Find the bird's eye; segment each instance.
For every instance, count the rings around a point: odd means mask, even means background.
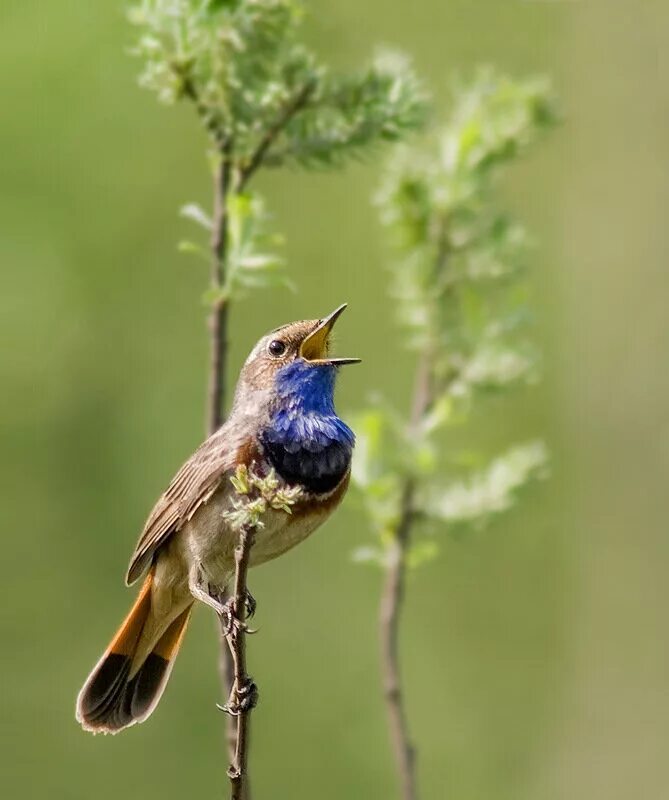
[[[286,350],[286,346],[284,342],[280,340],[272,340],[268,346],[268,351],[271,355],[275,357],[279,357],[283,355]]]

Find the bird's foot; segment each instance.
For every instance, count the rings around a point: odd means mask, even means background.
[[[244,603],[245,601],[246,614],[247,618],[251,619],[255,614],[257,606],[256,600],[248,589],[246,589],[245,594]]]
[[[256,629],[249,628],[245,621],[241,620],[238,615],[235,599],[230,597],[221,608],[219,615],[222,625],[223,634],[226,636],[234,636],[240,632],[247,634],[252,634],[256,633]],[[255,601],[253,601],[252,611],[248,612],[250,606],[248,596],[245,600],[245,609],[248,617],[252,616],[255,610]]]
[[[251,710],[256,707],[258,700],[258,687],[250,676],[247,676],[244,682],[240,684],[235,682],[229,696],[227,703],[223,705],[216,705],[219,709],[233,716],[238,716]]]
[[[242,631],[248,634],[255,633],[255,630],[249,628],[244,621],[240,620],[237,611],[237,607],[235,598],[230,596],[224,604],[220,604],[219,616],[223,625],[223,632],[227,636],[233,633],[233,631]],[[255,613],[257,604],[252,594],[246,589],[244,600],[244,605],[247,618],[252,618]]]

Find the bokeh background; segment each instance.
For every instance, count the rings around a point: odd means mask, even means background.
[[[546,373],[542,385],[490,406],[484,424],[501,443],[543,435],[553,452],[553,476],[527,494],[521,506],[486,530],[464,538],[441,537],[441,555],[411,580],[402,648],[424,797],[439,800],[551,800],[669,796],[669,654],[666,505],[669,456],[668,320],[669,186],[669,6],[664,2],[421,0],[404,3],[309,0],[308,40],[334,65],[356,66],[380,43],[408,50],[445,109],[451,77],[486,62],[517,76],[543,72],[553,77],[566,120],[509,178],[503,196],[539,238],[533,286]],[[132,599],[122,579],[135,538],[155,497],[202,436],[206,361],[202,296],[206,271],[174,250],[177,239],[190,231],[176,211],[185,201],[209,202],[203,138],[189,108],[165,109],[135,86],[138,64],[126,54],[132,35],[119,2],[5,0],[0,11],[0,262],[2,266],[0,396],[2,527],[2,795],[15,798],[221,797],[226,792],[213,618],[199,610],[162,705],[149,723],[116,738],[84,736],[73,720],[73,702],[80,685]],[[351,497],[339,514],[302,548],[253,574],[261,631],[250,643],[250,660],[263,696],[254,718],[252,777],[257,798],[394,798],[396,793],[377,678],[376,609],[380,577],[373,569],[351,565],[349,552],[369,535]],[[373,387],[406,401],[411,373],[385,300],[384,239],[369,203],[380,165],[372,163],[332,175],[281,173],[261,180],[300,292],[257,294],[233,313],[232,372],[261,332],[290,319],[322,314],[344,300],[351,304],[338,334],[342,349],[365,359],[340,380],[339,408],[358,408]]]

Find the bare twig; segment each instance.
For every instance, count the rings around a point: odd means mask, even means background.
[[[219,673],[221,686],[222,696],[227,697],[232,690],[234,679],[234,667],[231,652],[226,640],[226,626],[224,620],[219,620]],[[228,761],[232,760],[235,753],[237,741],[237,724],[232,716],[226,717],[225,736],[227,745],[228,757]],[[228,595],[225,592],[221,598],[223,602]],[[244,800],[250,800],[248,792]]]
[[[177,70],[182,80],[182,93],[192,101],[201,120],[214,141],[219,162],[214,175],[210,283],[214,297],[209,317],[210,351],[209,383],[206,418],[208,435],[214,433],[224,421],[224,406],[226,393],[227,337],[229,298],[223,294],[226,277],[226,263],[228,244],[228,197],[231,192],[240,193],[263,161],[270,147],[293,116],[305,106],[315,88],[315,83],[308,83],[286,104],[275,121],[266,131],[248,162],[233,175],[233,142],[214,113],[203,101],[188,74]],[[235,626],[230,633],[225,621],[221,619],[219,664],[223,694],[229,697],[235,708],[240,706],[240,693],[245,685],[246,671],[243,623],[245,616],[246,578],[248,555],[253,539],[253,530],[246,529],[241,532],[236,555],[235,587],[232,606],[242,625],[239,631]],[[229,715],[226,729],[229,769],[233,800],[251,800],[247,769],[248,739],[248,710]]]
[[[231,165],[230,156],[231,144],[226,142],[214,175],[213,225],[211,239],[211,264],[210,285],[215,297],[212,306],[209,319],[210,341],[210,361],[207,427],[209,435],[217,430],[223,422],[223,405],[225,394],[227,343],[228,298],[220,295],[225,283],[226,260],[228,237],[228,222],[227,199],[230,188]]]
[[[224,420],[224,406],[226,390],[228,298],[220,295],[225,282],[226,259],[228,240],[228,221],[227,200],[231,187],[231,141],[225,141],[214,177],[213,223],[211,241],[211,267],[210,284],[217,296],[212,306],[209,319],[210,341],[210,362],[207,416],[208,420],[207,426],[209,435],[218,429]],[[231,650],[226,641],[225,625],[221,621],[219,645],[219,668],[222,692],[224,697],[232,692],[234,684],[234,665]],[[229,716],[226,721],[226,735],[228,759],[231,763],[239,746],[239,726],[233,717]],[[242,800],[251,800],[247,781],[240,789]],[[245,748],[248,743],[245,731]]]
[[[197,112],[216,144],[218,159],[213,182],[213,209],[210,247],[211,253],[210,286],[215,296],[209,315],[210,353],[209,383],[206,414],[206,433],[211,436],[224,422],[224,407],[226,391],[228,298],[220,295],[225,283],[228,240],[228,196],[231,190],[233,144],[231,138],[224,135],[209,110],[202,102],[192,82],[185,76],[182,84],[184,93],[194,104]],[[219,669],[223,696],[227,697],[232,690],[234,670],[231,652],[226,642],[225,626],[221,621],[219,635]],[[237,723],[229,716],[226,723],[226,739],[229,762],[233,759],[237,746]],[[243,800],[251,800],[247,784],[244,790]]]
[[[212,216],[210,285],[216,296],[209,314],[210,354],[209,385],[206,416],[208,435],[214,432],[223,424],[226,381],[228,299],[220,296],[225,281],[228,229],[227,199],[231,186],[231,157],[232,143],[226,139],[219,154],[219,162],[214,174],[213,191],[213,212]],[[224,630],[221,626],[219,648],[219,669],[223,696],[227,696],[231,690],[233,670],[230,651],[226,643]],[[229,718],[226,724],[226,736],[229,759],[234,754],[236,743],[236,724]]]
[[[398,633],[400,613],[404,598],[405,569],[411,523],[411,505],[413,493],[413,483],[407,483],[404,489],[402,504],[402,517],[393,543],[380,606],[380,623],[383,684],[392,748],[401,783],[403,800],[416,800],[415,749],[410,739],[398,660]]]
[[[400,616],[404,599],[407,557],[411,539],[411,530],[414,518],[413,503],[415,484],[411,476],[405,480],[401,496],[400,517],[389,556],[384,586],[381,598],[379,620],[383,685],[391,742],[401,784],[403,800],[417,800],[417,788],[415,764],[416,753],[409,732],[399,664],[398,640]],[[424,353],[419,364],[415,385],[410,428],[416,430],[431,403],[431,360],[428,353]]]
[[[239,533],[239,539],[235,551],[235,562],[236,568],[234,589],[232,597],[232,621],[227,632],[226,637],[232,658],[232,673],[233,681],[226,710],[229,712],[235,732],[235,745],[227,773],[231,783],[231,800],[246,800],[248,796],[248,776],[247,772],[250,712],[255,704],[256,688],[247,673],[246,662],[246,631],[247,577],[250,553],[255,537],[255,525],[243,525]]]
[[[399,623],[403,605],[408,553],[410,548],[412,528],[415,517],[414,512],[415,478],[410,475],[405,478],[401,494],[399,519],[389,554],[380,606],[379,622],[384,695],[386,704],[391,742],[401,785],[403,800],[417,800],[416,753],[409,731],[399,663]],[[419,436],[421,423],[434,402],[435,391],[434,380],[434,350],[428,345],[421,355],[416,373],[409,424],[409,435]],[[435,276],[443,273],[447,262],[448,250],[445,219],[439,232],[439,244],[434,266]]]
[[[226,262],[228,243],[228,197],[231,192],[240,193],[263,160],[272,143],[294,114],[304,106],[314,88],[311,84],[305,86],[285,108],[276,121],[266,132],[246,167],[240,170],[233,187],[232,140],[224,135],[190,83],[185,81],[184,91],[194,103],[200,117],[216,143],[219,159],[214,178],[213,222],[211,240],[211,263],[210,286],[214,294],[209,320],[210,342],[210,362],[207,413],[207,430],[210,435],[224,422],[224,405],[226,393],[227,337],[229,298],[222,293],[226,278]],[[244,622],[248,557],[254,534],[253,528],[246,527],[241,532],[236,554],[235,588],[232,596],[234,615],[241,624],[228,630],[225,621],[221,621],[219,666],[223,693],[229,696],[228,709],[232,711],[228,718],[226,732],[232,800],[251,800],[247,767],[249,739],[249,710],[244,704],[242,695],[247,689]]]

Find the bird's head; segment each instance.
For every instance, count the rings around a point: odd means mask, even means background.
[[[335,376],[339,366],[360,362],[359,358],[340,358],[330,356],[330,336],[335,323],[346,307],[344,303],[325,318],[314,320],[302,320],[279,327],[260,339],[250,354],[241,372],[236,397],[235,405],[249,400],[254,395],[259,401],[262,394],[270,400],[299,398],[305,412],[314,403],[318,404],[328,396],[331,403]]]

